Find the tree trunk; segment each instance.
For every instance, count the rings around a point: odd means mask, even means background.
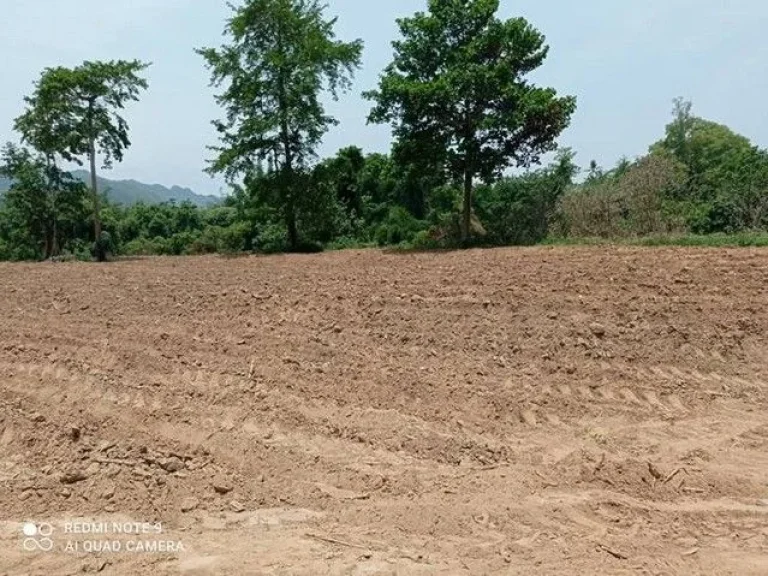
[[[96,168],[96,160],[95,141],[91,138],[89,155],[90,165],[91,188],[93,200],[93,210],[95,239],[98,240],[101,234],[100,207],[100,199],[98,187]]]
[[[100,216],[100,199],[98,187],[96,168],[96,158],[95,139],[91,138],[89,151],[91,186],[93,205],[94,230],[96,251],[96,257],[99,262],[103,261],[107,258],[101,246],[101,234],[102,230]]]
[[[472,194],[473,190],[473,175],[467,165],[464,172],[463,201],[463,207],[461,227],[461,240],[463,245],[465,246],[469,245],[471,234]]]
[[[44,230],[45,239],[44,242],[44,253],[43,260],[49,260],[52,256],[52,236],[49,228],[46,226]]]
[[[286,77],[288,73],[284,63],[278,73],[278,105],[280,120],[280,138],[285,158],[281,179],[285,204],[285,216],[289,239],[290,251],[298,251],[298,236],[294,190],[293,158],[290,139],[290,129],[288,119],[288,100],[286,90]],[[282,55],[284,51],[282,40],[282,29],[278,28],[277,36],[278,48]]]
[[[294,194],[293,161],[288,130],[287,120],[284,119],[281,131],[284,149],[285,159],[284,172],[281,179],[283,184],[283,193],[285,200],[285,214],[291,252],[298,250],[298,234],[296,218],[296,211]]]
[[[60,255],[60,248],[58,240],[58,225],[55,213],[53,217],[52,228],[52,252],[51,256],[56,257]]]
[[[471,104],[468,99],[464,104],[465,123],[464,132],[464,172],[463,195],[463,207],[461,227],[461,240],[464,247],[468,246],[470,242],[472,233],[471,226],[472,204],[475,150],[475,131],[472,120],[471,113]]]
[[[51,232],[52,236],[50,250],[50,254],[47,254],[46,258],[55,257],[60,255],[60,250],[58,238],[57,205],[57,199],[61,184],[55,161],[51,155],[47,155],[46,160],[48,189],[48,196],[50,209],[51,225]]]
[[[292,199],[290,199],[287,208],[287,212],[286,216],[287,222],[289,241],[291,251],[298,251],[298,234],[295,210],[295,206]]]

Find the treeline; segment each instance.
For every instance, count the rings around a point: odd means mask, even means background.
[[[542,34],[523,18],[498,19],[499,0],[427,0],[427,10],[401,19],[392,62],[382,72],[378,88],[363,95],[373,103],[368,121],[392,125],[394,140],[390,154],[367,154],[353,146],[319,162],[315,150],[335,120],[325,112],[321,96],[328,91],[337,99],[349,89],[364,48],[362,40],[346,42],[335,39],[335,22],[316,0],[243,0],[226,24],[224,45],[196,50],[209,70],[224,117],[213,122],[221,139],[213,149],[208,172],[226,177],[232,192],[215,208],[201,209],[190,204],[122,207],[109,204],[97,188],[97,158],[106,166],[121,159],[131,143],[121,110],[149,87],[141,75],[148,65],[138,61],[86,62],[73,69],[60,67],[44,70],[15,125],[24,146],[7,145],[3,152],[0,173],[13,181],[0,206],[0,259],[42,259],[60,256],[105,259],[111,254],[189,254],[254,251],[269,253],[372,245],[429,248],[533,244],[549,238],[627,238],[669,234],[711,234],[765,229],[768,224],[768,154],[724,126],[695,117],[689,103],[678,99],[665,135],[644,156],[606,170],[593,163],[586,175],[580,173],[571,150],[557,150],[557,141],[576,109],[576,99],[534,84],[528,76],[545,62],[549,49]],[[90,164],[91,186],[79,184],[60,168],[65,161]],[[544,157],[554,157],[548,166],[537,168]]]
[[[546,239],[631,238],[677,234],[731,234],[746,231],[768,231],[768,153],[724,126],[693,116],[690,103],[678,100],[664,137],[651,146],[648,154],[633,161],[625,159],[608,171],[593,163],[583,175],[570,150],[561,150],[548,166],[477,187],[473,196],[472,221],[473,246],[533,245]],[[317,164],[302,183],[296,215],[303,251],[372,246],[394,246],[429,249],[461,246],[461,186],[401,160],[398,154],[364,154],[360,148],[350,147]],[[203,209],[190,203],[120,206],[102,198],[100,215],[109,251],[116,255],[183,255],[250,252],[273,253],[290,250],[290,237],[283,217],[270,201],[271,177],[263,170],[247,185],[238,186],[217,206]],[[0,259],[43,259],[55,253],[78,259],[93,258],[92,205],[86,186],[19,147],[7,146],[3,154],[2,169],[17,179],[0,206]],[[59,182],[57,195],[49,197],[42,192],[50,179]]]
[[[647,155],[633,162],[623,160],[612,170],[606,171],[593,164],[583,184],[571,186],[560,202],[556,221],[550,233],[562,237],[595,238],[617,238],[672,234],[732,234],[747,231],[765,232],[768,228],[768,151],[755,146],[745,137],[735,133],[728,127],[694,116],[691,103],[678,98],[675,102],[673,121],[667,126],[664,138],[652,145]]]

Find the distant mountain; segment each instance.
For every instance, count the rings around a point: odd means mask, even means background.
[[[114,180],[98,177],[98,184],[101,192],[105,192],[110,200],[118,204],[130,205],[142,202],[149,204],[154,204],[166,202],[173,200],[177,203],[188,201],[200,206],[209,206],[219,202],[220,197],[199,195],[189,189],[176,186],[170,188],[157,184],[147,184],[133,180]],[[91,182],[89,172],[82,170],[74,170],[71,174],[76,178],[87,183]]]
[[[98,177],[99,192],[105,193],[112,202],[125,205],[131,205],[141,202],[148,204],[156,204],[173,201],[180,203],[187,201],[202,207],[210,206],[220,202],[220,198],[214,196],[200,195],[187,188],[175,186],[169,188],[156,184],[147,184],[132,180],[114,180]],[[71,175],[84,182],[89,183],[91,178],[86,170],[74,170]],[[0,177],[0,194],[10,188],[10,180]]]

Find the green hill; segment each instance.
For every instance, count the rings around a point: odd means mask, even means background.
[[[115,180],[99,177],[98,182],[100,191],[105,193],[112,202],[125,205],[131,205],[141,202],[152,204],[174,201],[178,203],[189,201],[199,206],[210,206],[220,201],[219,197],[197,194],[189,189],[176,186],[170,188],[156,184],[147,184],[133,180]],[[90,181],[89,172],[82,170],[74,170],[71,175],[87,183]],[[0,194],[10,188],[10,180],[0,177]]]

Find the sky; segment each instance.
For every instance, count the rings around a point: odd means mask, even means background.
[[[764,36],[764,22],[768,21],[768,4],[762,0],[646,0],[642,2],[607,0],[501,0],[501,17],[523,16],[546,35],[551,51],[545,65],[531,76],[534,82],[577,97],[578,109],[569,128],[560,138],[561,145],[574,148],[579,165],[586,167],[593,158],[602,166],[612,166],[621,156],[635,157],[646,152],[649,145],[660,138],[671,113],[673,98],[680,96],[693,101],[695,114],[727,125],[762,147],[768,146],[768,119],[764,102],[768,89],[768,42]],[[125,112],[131,128],[132,146],[121,163],[103,177],[189,187],[201,194],[218,194],[227,188],[220,179],[213,179],[202,171],[211,153],[205,148],[217,142],[210,121],[221,116],[201,57],[193,49],[221,45],[225,21],[231,13],[224,0],[1,0],[0,43],[0,142],[19,139],[12,131],[13,119],[23,111],[23,99],[45,66],[75,66],[85,60],[136,59],[153,62],[147,73],[150,89]],[[391,42],[398,37],[395,19],[425,9],[426,0],[327,0],[327,15],[338,16],[337,35],[342,40],[364,39],[364,59],[351,91],[326,107],[341,123],[327,134],[318,153],[324,157],[347,145],[359,145],[367,152],[387,152],[391,145],[390,128],[365,123],[371,105],[360,93],[376,87],[380,73],[392,58]]]

